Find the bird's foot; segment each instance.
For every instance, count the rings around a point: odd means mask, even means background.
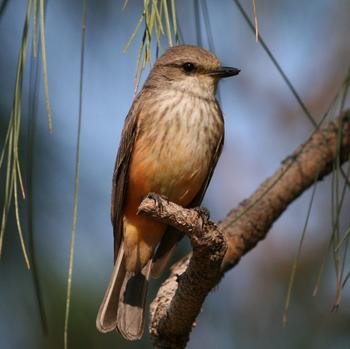
[[[167,205],[169,202],[169,201],[167,197],[161,194],[155,193],[156,192],[151,192],[147,194],[146,197],[147,198],[154,200],[157,208],[157,210],[158,208],[161,212],[163,208],[162,200],[166,201]]]

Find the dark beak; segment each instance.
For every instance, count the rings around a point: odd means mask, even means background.
[[[240,69],[235,68],[231,67],[220,67],[218,68],[210,71],[209,74],[210,75],[219,78],[224,78],[237,75],[240,73]]]

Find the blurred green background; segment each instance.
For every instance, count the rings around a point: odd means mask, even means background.
[[[33,151],[33,213],[34,241],[39,277],[48,324],[48,334],[42,332],[31,272],[26,270],[14,221],[14,212],[10,213],[0,265],[0,348],[62,348],[69,247],[72,220],[75,148],[78,112],[82,1],[48,0],[46,12],[46,38],[49,84],[53,115],[53,135],[48,134],[42,82],[40,77],[36,132]],[[344,287],[339,312],[331,312],[335,296],[334,264],[330,254],[317,297],[312,294],[332,228],[331,178],[327,178],[318,187],[292,295],[287,327],[282,327],[282,316],[291,268],[305,220],[311,192],[304,193],[276,223],[267,238],[248,254],[208,297],[191,336],[188,348],[350,348],[350,303],[349,284]],[[138,49],[143,30],[139,32],[126,54],[123,50],[143,10],[143,1],[130,1],[124,11],[120,0],[88,0],[81,143],[81,167],[76,255],[74,268],[69,343],[69,348],[151,348],[147,332],[141,342],[128,343],[116,333],[102,335],[95,329],[95,317],[112,269],[113,243],[109,214],[112,171],[122,125],[133,99],[134,79]],[[222,82],[219,89],[226,126],[226,141],[224,150],[203,203],[209,209],[214,220],[222,219],[228,211],[251,193],[259,183],[272,173],[286,156],[310,134],[312,127],[279,74],[255,38],[232,0],[193,1],[177,0],[178,21],[184,43],[208,46],[212,34],[215,53],[224,64],[243,69],[239,77]],[[312,0],[307,2],[287,0],[257,0],[257,9],[260,32],[315,118],[319,120],[330,104],[346,73],[350,60],[350,2],[346,0]],[[17,60],[27,3],[19,0],[10,0],[0,16],[0,143],[2,147],[12,104]],[[30,53],[29,49],[23,88],[23,119],[20,150],[24,173],[29,170],[27,137],[30,76]],[[21,210],[24,229],[28,243],[27,201],[23,201]],[[349,224],[349,198],[343,208],[342,229]],[[206,2],[212,33],[208,35],[203,7]],[[177,251],[174,261],[190,248],[185,240]],[[4,169],[0,176],[0,203],[3,197]],[[160,281],[153,282],[150,298],[154,296]],[[251,16],[251,1],[241,1]],[[345,273],[350,269],[346,261]]]

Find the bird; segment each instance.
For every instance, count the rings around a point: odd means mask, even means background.
[[[134,100],[125,120],[113,174],[111,213],[114,236],[114,268],[105,294],[97,315],[96,324],[98,330],[104,333],[116,330],[127,340],[136,340],[142,337],[144,329],[145,300],[150,276],[157,277],[162,273],[177,243],[184,236],[175,229],[146,217],[137,215],[138,207],[148,193],[153,192],[166,196],[168,200],[189,208],[199,206],[207,189],[223,147],[224,139],[224,121],[221,109],[215,95],[219,79],[239,74],[240,70],[236,68],[221,66],[219,59],[212,53],[205,49],[194,45],[179,45],[170,48],[155,62],[141,90]]]

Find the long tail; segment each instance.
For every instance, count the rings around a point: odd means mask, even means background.
[[[131,340],[141,339],[144,328],[144,310],[152,261],[150,260],[142,270],[138,273],[127,272],[125,268],[124,253],[124,246],[123,243],[120,247],[111,278],[97,316],[96,323],[97,329],[101,332],[105,333],[117,329],[124,338]]]

